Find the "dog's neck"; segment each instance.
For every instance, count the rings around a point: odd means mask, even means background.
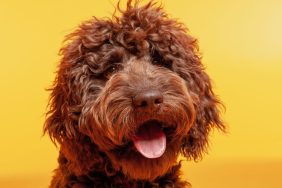
[[[190,187],[189,183],[180,179],[180,172],[181,164],[179,163],[171,168],[166,174],[156,179],[151,181],[145,180],[133,180],[125,176],[124,176],[122,172],[118,172],[114,175],[110,177],[106,175],[105,175],[104,179],[105,177],[109,183],[109,187],[114,187],[135,188],[143,187],[150,188],[157,188],[170,187],[174,184],[175,188],[179,188]],[[114,184],[112,183],[115,182]]]
[[[185,187],[189,187],[189,183],[185,181],[179,180],[180,168],[180,164],[173,166],[169,172],[163,176],[156,179],[152,181],[142,180],[133,180],[127,177],[121,172],[116,172],[110,176],[100,171],[92,170],[86,174],[77,176],[72,172],[68,170],[70,172],[67,174],[61,174],[60,171],[66,168],[60,165],[59,169],[56,170],[56,173],[60,174],[65,176],[60,178],[60,186],[63,187],[69,187],[67,186],[74,187],[110,187],[137,188],[141,187],[152,188],[156,188],[169,187],[172,185],[180,185],[175,188]],[[51,187],[55,185],[52,181]]]

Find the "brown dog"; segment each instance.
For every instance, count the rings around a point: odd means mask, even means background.
[[[100,20],[95,18],[84,23],[73,33],[67,36],[68,44],[61,51],[62,57],[54,84],[51,90],[50,108],[44,129],[51,136],[52,140],[60,145],[59,166],[51,183],[51,187],[61,188],[70,187],[110,187],[169,187],[173,188],[188,187],[189,183],[179,179],[180,163],[176,162],[180,153],[189,159],[199,159],[207,148],[209,130],[214,127],[224,131],[225,127],[219,116],[219,110],[220,102],[213,92],[209,77],[205,72],[198,53],[197,40],[188,35],[183,25],[168,17],[161,7],[156,6],[154,1],[140,7],[138,1],[134,3],[129,0],[126,10],[122,11],[118,6],[117,10],[121,13],[120,17],[115,16],[111,19]]]

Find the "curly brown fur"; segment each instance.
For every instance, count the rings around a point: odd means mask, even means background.
[[[57,75],[51,90],[50,107],[44,129],[50,136],[52,140],[60,145],[59,166],[55,173],[50,187],[160,187],[188,187],[190,183],[180,180],[180,165],[177,161],[179,154],[183,154],[186,158],[198,160],[206,150],[208,143],[208,136],[211,129],[216,128],[224,131],[225,127],[220,118],[219,113],[220,102],[213,92],[210,80],[203,67],[198,51],[197,41],[188,34],[184,25],[168,17],[166,13],[152,1],[142,7],[137,0],[134,4],[131,0],[127,4],[126,10],[122,10],[118,7],[121,17],[113,16],[113,19],[100,19],[94,18],[81,24],[76,31],[67,36],[68,43],[61,50],[62,59],[59,65]],[[149,121],[156,121],[162,126],[167,138],[167,147],[164,154],[160,158],[151,159],[145,158],[134,148],[132,139],[138,130]],[[133,98],[142,92],[152,90],[160,92],[164,99],[155,110],[149,111],[133,106]]]

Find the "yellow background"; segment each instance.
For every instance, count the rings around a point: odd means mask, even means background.
[[[210,153],[199,163],[189,162],[184,164],[183,169],[185,178],[192,182],[194,188],[231,188],[236,187],[259,188],[269,188],[282,187],[282,67],[282,0],[238,0],[234,1],[220,0],[162,0],[165,8],[173,18],[178,18],[188,26],[193,36],[199,39],[200,49],[203,55],[203,62],[206,66],[208,72],[213,79],[216,93],[220,95],[227,108],[224,118],[229,125],[229,134],[225,135],[215,132],[211,135],[211,146]],[[57,53],[62,43],[63,37],[70,32],[83,20],[88,19],[94,15],[99,17],[110,16],[117,0],[81,0],[77,1],[63,0],[24,0],[0,0],[0,9],[0,113],[0,187],[25,187],[34,188],[47,187],[53,170],[57,165],[56,161],[58,150],[52,145],[47,136],[42,137],[42,127],[47,104],[48,94],[44,89],[48,87],[54,78],[54,73],[58,59]]]

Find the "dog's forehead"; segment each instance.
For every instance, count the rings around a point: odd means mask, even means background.
[[[150,56],[145,56],[140,58],[133,56],[123,62],[124,71],[133,72],[138,72],[142,70],[147,70],[147,71],[151,69],[152,67],[151,60]]]
[[[135,63],[143,64],[147,63],[151,61],[151,57],[148,55],[146,56],[144,56],[139,58],[135,56],[130,57],[125,63],[125,64],[130,65],[134,64]]]

